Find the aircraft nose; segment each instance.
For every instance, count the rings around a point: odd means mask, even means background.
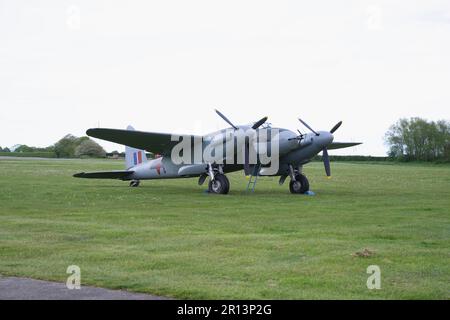
[[[332,143],[334,139],[334,138],[333,134],[329,133],[328,141],[327,145]]]
[[[333,142],[334,138],[334,136],[329,132],[321,132],[320,135],[323,146],[327,146]]]

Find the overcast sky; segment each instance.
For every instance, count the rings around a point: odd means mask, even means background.
[[[90,127],[124,128],[129,124],[146,131],[186,133],[205,133],[227,126],[212,110],[216,107],[237,124],[249,123],[267,115],[273,125],[294,130],[302,127],[296,118],[301,117],[317,130],[330,130],[337,121],[343,120],[344,124],[335,135],[335,141],[363,141],[363,146],[332,152],[338,154],[384,155],[386,151],[383,141],[384,132],[399,118],[418,116],[433,120],[450,118],[450,1],[393,1],[332,1],[211,1],[132,1],[60,0],[48,1],[0,0],[0,146],[11,146],[18,143],[36,146],[48,146],[69,132],[80,137]],[[100,142],[108,151],[124,149],[111,143]]]

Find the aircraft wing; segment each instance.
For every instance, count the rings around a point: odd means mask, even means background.
[[[80,178],[102,179],[124,179],[128,176],[135,172],[133,171],[111,171],[107,172],[92,172],[86,173],[84,172],[73,175],[73,177]]]
[[[329,150],[336,149],[346,148],[362,144],[363,143],[358,142],[354,143],[355,142],[332,142],[331,144],[327,146],[328,151]]]
[[[172,134],[136,131],[113,129],[94,128],[96,129],[90,129],[86,132],[88,136],[120,144],[158,154],[168,154],[179,141],[171,141]]]

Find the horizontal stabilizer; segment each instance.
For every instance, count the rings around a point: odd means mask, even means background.
[[[363,143],[357,142],[334,142],[327,146],[328,151],[329,150],[336,149],[348,148],[349,147],[356,146],[361,144]]]
[[[125,180],[125,178],[135,172],[133,171],[112,171],[108,172],[90,172],[86,173],[84,172],[75,174],[73,177],[80,178],[101,179],[120,179]]]

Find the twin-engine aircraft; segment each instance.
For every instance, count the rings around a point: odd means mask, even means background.
[[[235,125],[222,113],[216,110],[217,114],[232,127],[202,136],[182,135],[136,131],[130,126],[125,130],[97,128],[87,130],[87,135],[126,146],[126,170],[120,171],[81,173],[75,174],[76,178],[118,179],[130,182],[130,187],[138,187],[141,180],[198,177],[200,186],[209,178],[209,192],[216,194],[227,194],[231,188],[226,173],[244,170],[246,176],[250,176],[249,186],[254,191],[258,176],[280,176],[279,184],[281,185],[290,177],[289,189],[292,194],[304,194],[309,192],[309,183],[302,171],[304,165],[311,161],[313,157],[322,152],[326,175],[330,177],[331,173],[328,150],[345,148],[362,144],[350,142],[333,142],[335,132],[341,126],[342,120],[329,131],[316,131],[300,118],[299,120],[311,133],[294,132],[287,129],[273,127],[267,123],[267,117],[248,125]],[[155,159],[147,160],[146,151],[157,155]]]

